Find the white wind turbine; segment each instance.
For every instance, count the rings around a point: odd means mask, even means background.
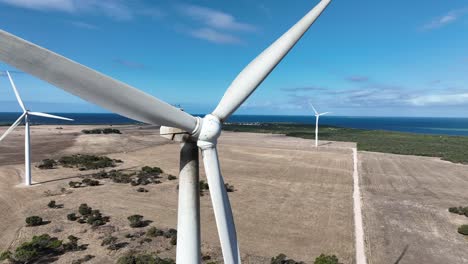
[[[332,0],[323,0],[290,29],[248,65],[234,80],[213,112],[203,118],[195,117],[141,91],[43,48],[0,30],[0,60],[82,98],[122,115],[146,123],[163,125],[160,131],[168,131],[172,127],[184,131],[183,142],[180,154],[179,195],[177,253],[177,264],[201,264],[200,243],[200,226],[199,185],[198,146],[201,150],[212,202],[225,264],[236,264],[241,262],[233,216],[229,200],[221,173],[217,150],[217,140],[221,133],[222,123],[247,99],[299,40]]]
[[[313,106],[311,102],[309,102],[310,107],[311,106],[315,113],[316,120],[315,137],[315,146],[318,147],[318,138],[319,120],[320,116],[326,115],[332,113],[330,112],[318,113],[314,106]]]
[[[27,110],[21,98],[14,82],[8,70],[6,73],[14,92],[18,102],[23,111],[23,113],[6,131],[0,138],[0,142],[19,125],[24,118],[25,126],[25,169],[24,182],[26,186],[30,186],[32,182],[31,179],[31,163],[30,156],[31,152],[30,139],[30,133],[29,116],[37,116],[49,118],[65,120],[70,121],[74,120],[67,118],[53,115],[39,112],[32,112]]]

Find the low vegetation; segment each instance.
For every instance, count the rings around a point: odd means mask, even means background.
[[[52,169],[56,168],[57,162],[55,160],[51,159],[43,159],[40,164],[37,167],[40,169],[44,169],[42,170],[48,169]]]
[[[289,260],[285,254],[280,254],[277,256],[272,258],[270,263],[273,264],[306,264],[303,262],[298,262],[294,260],[290,259]]]
[[[86,223],[94,227],[105,225],[110,219],[111,218],[107,216],[103,216],[100,210],[94,210],[86,204],[81,204],[78,209],[78,213],[82,216],[77,216],[76,213],[71,213],[67,215],[67,219],[70,221],[76,221],[81,224],[82,224]]]
[[[466,215],[464,216],[468,217],[468,207],[464,207],[460,206],[458,207],[451,207],[449,208],[449,212],[452,213],[460,215]]]
[[[338,258],[334,255],[329,255],[321,254],[320,256],[315,259],[314,264],[339,264],[339,262]]]
[[[131,253],[118,259],[117,264],[173,264],[177,263],[172,259],[168,258],[161,258],[153,254]]]
[[[48,204],[47,206],[52,209],[56,209],[63,208],[63,205],[59,204],[57,204],[55,200],[51,200]]]
[[[89,255],[86,255],[82,258],[75,260],[72,261],[72,264],[81,264],[89,261],[91,260],[96,256],[91,255],[87,254]]]
[[[114,159],[104,156],[89,155],[75,154],[77,155],[65,156],[61,157],[58,161],[59,164],[65,167],[72,168],[78,168],[81,170],[89,170],[107,168],[116,166],[116,163],[122,163],[121,160]]]
[[[31,241],[23,243],[12,252],[3,252],[0,256],[0,260],[8,260],[13,263],[47,263],[48,259],[53,260],[53,257],[57,256],[65,251],[62,245],[62,241],[57,239],[56,237],[52,237],[47,234],[45,234],[38,236],[34,236]],[[42,262],[38,261],[41,260]]]
[[[132,215],[127,218],[130,223],[129,222],[130,227],[134,228],[138,228],[147,226],[149,222],[145,220],[142,219],[145,218],[141,215]]]
[[[116,164],[123,162],[117,159],[112,159],[108,157],[104,156],[89,155],[81,154],[75,154],[77,155],[64,156],[57,160],[50,159],[46,159],[42,160],[38,167],[38,168],[43,169],[53,169],[60,165],[64,167],[71,168],[77,168],[80,170],[90,170],[108,168],[112,167],[116,167]]]
[[[159,229],[155,227],[150,227],[146,233],[146,236],[149,237],[153,238],[160,237],[170,238],[171,239],[170,241],[171,245],[176,245],[177,243],[177,230],[172,228],[167,230]]]
[[[205,192],[208,191],[209,191],[209,187],[208,183],[203,180],[200,180],[199,183],[199,188],[200,196],[204,196]]]
[[[39,226],[43,224],[44,224],[44,222],[42,218],[38,216],[30,216],[26,218],[25,221],[27,225],[27,226],[31,227],[32,226]]]
[[[374,130],[367,130],[335,127],[329,126],[322,126],[319,128],[320,140],[356,142],[359,150],[407,155],[413,155],[435,157],[439,157],[444,160],[450,161],[456,163],[463,163],[468,164],[468,137],[456,136],[427,135],[397,132]],[[282,134],[289,136],[311,139],[315,139],[315,128],[311,125],[279,123],[265,123],[252,125],[230,124],[224,125],[223,129],[228,131],[265,133]]]
[[[463,235],[468,236],[468,225],[461,225],[458,229],[458,233],[459,233]]]
[[[82,133],[87,134],[122,134],[120,130],[111,128],[102,128],[104,129],[99,128],[98,129],[84,130],[82,130]]]

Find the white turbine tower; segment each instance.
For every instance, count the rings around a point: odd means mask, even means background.
[[[65,120],[70,121],[74,121],[71,119],[62,117],[44,113],[38,112],[32,112],[27,110],[22,100],[10,74],[7,70],[6,73],[7,76],[13,89],[18,102],[24,113],[13,123],[11,127],[7,129],[5,133],[0,137],[0,142],[19,125],[24,118],[25,126],[25,167],[24,182],[26,186],[30,186],[32,182],[31,179],[31,163],[30,156],[31,152],[30,139],[30,133],[29,116],[37,116],[49,118]]]
[[[225,264],[236,264],[241,262],[233,216],[229,200],[221,173],[217,150],[217,140],[221,133],[221,126],[238,107],[246,100],[293,47],[329,4],[332,0],[323,0],[289,30],[256,58],[240,73],[227,90],[217,107],[212,113],[202,118],[195,117],[141,91],[43,48],[0,30],[0,60],[82,98],[124,116],[143,122],[165,126],[160,130],[165,131],[176,128],[184,132],[182,149],[180,153],[179,196],[177,254],[177,264],[201,264],[200,243],[200,214],[198,182],[199,170],[197,146],[201,149],[221,246]]]
[[[330,114],[331,112],[318,113],[314,106],[313,106],[311,102],[309,102],[310,107],[311,106],[315,113],[316,120],[315,137],[315,146],[318,147],[318,137],[319,121],[320,116],[327,115],[325,114]]]

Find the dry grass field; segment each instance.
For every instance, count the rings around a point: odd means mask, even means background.
[[[271,257],[283,253],[294,259],[312,263],[320,253],[336,254],[343,263],[354,263],[353,207],[352,202],[353,170],[352,151],[343,147],[354,147],[350,143],[328,144],[319,150],[313,149],[313,141],[276,135],[225,132],[220,139],[219,148],[222,171],[227,182],[235,187],[236,191],[230,194],[244,263],[269,263]],[[150,225],[160,228],[176,228],[177,206],[177,181],[162,180],[162,184],[145,186],[150,192],[144,193],[135,192],[137,187],[104,181],[102,186],[68,189],[68,182],[93,171],[81,171],[69,168],[46,170],[33,169],[33,181],[38,183],[32,188],[16,187],[22,180],[22,134],[19,130],[2,143],[0,157],[0,250],[10,249],[38,234],[46,233],[64,239],[71,234],[81,238],[79,242],[88,245],[88,249],[81,252],[66,253],[58,258],[57,263],[68,263],[87,254],[96,256],[91,263],[114,263],[118,257],[133,249],[151,252],[158,250],[163,257],[175,257],[175,248],[163,239],[154,239],[141,245],[123,236],[137,232],[128,226],[127,216],[134,214],[139,214],[152,221]],[[37,162],[45,158],[57,158],[63,155],[80,153],[101,154],[124,161],[117,169],[138,169],[145,165],[161,167],[167,173],[177,175],[179,163],[179,145],[158,137],[158,130],[128,126],[116,127],[122,131],[123,135],[82,135],[79,130],[89,127],[79,126],[65,126],[59,131],[53,126],[32,127],[33,160]],[[218,239],[209,194],[201,197],[201,214],[203,251],[221,263]],[[110,222],[96,230],[65,219],[68,213],[75,212],[81,203],[85,203],[111,217]],[[100,245],[101,239],[111,233],[130,245],[117,251],[110,251]],[[25,227],[24,218],[31,215],[39,215],[51,223],[38,227]],[[52,199],[63,205],[62,209],[49,209],[46,204]],[[46,190],[59,195],[48,197],[43,194]],[[60,188],[66,188],[72,192],[60,194]],[[201,179],[205,178],[202,167]]]
[[[467,206],[468,202],[468,166],[454,164],[434,158],[395,155],[365,152],[359,153],[361,163],[360,167],[365,235],[369,264],[392,263],[408,264],[413,263],[435,264],[446,263],[455,264],[468,263],[468,239],[457,233],[457,229],[459,225],[468,223],[467,217],[452,214],[447,211],[449,207],[462,205]]]

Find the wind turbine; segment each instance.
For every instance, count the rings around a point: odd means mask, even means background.
[[[329,4],[332,0],[323,0],[290,29],[257,57],[236,77],[213,112],[203,118],[195,117],[141,91],[43,48],[0,30],[0,60],[82,98],[124,116],[143,122],[165,126],[160,130],[178,129],[185,132],[180,155],[179,194],[178,208],[177,263],[201,264],[200,243],[200,224],[198,147],[201,149],[205,170],[208,181],[223,256],[225,264],[236,264],[241,263],[240,255],[232,211],[221,173],[217,150],[217,140],[221,133],[222,124],[255,90],[299,40]]]
[[[31,151],[30,140],[30,133],[29,116],[37,116],[49,118],[65,120],[70,121],[74,120],[67,118],[53,115],[39,112],[32,112],[27,110],[21,98],[14,82],[11,76],[9,71],[5,71],[7,76],[13,89],[18,102],[23,111],[23,113],[6,131],[0,138],[0,142],[19,125],[24,118],[25,126],[25,169],[24,182],[26,186],[30,186],[32,181],[31,180],[31,164],[30,155]]]
[[[309,102],[310,107],[311,106],[315,113],[316,121],[315,138],[315,146],[318,147],[318,132],[319,120],[320,116],[327,115],[325,114],[330,114],[331,112],[318,113],[314,106],[313,106],[311,102]]]

